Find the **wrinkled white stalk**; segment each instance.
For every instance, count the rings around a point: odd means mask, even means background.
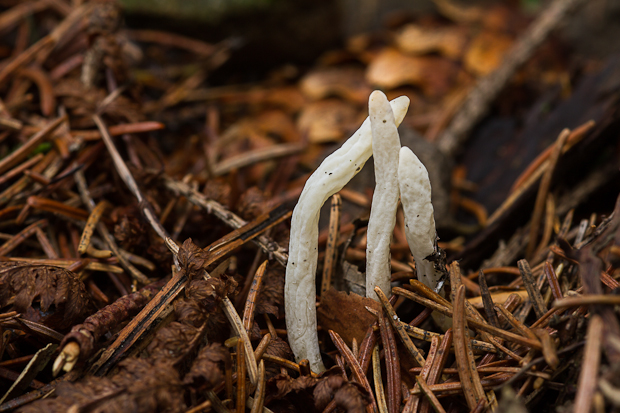
[[[359,129],[337,150],[325,159],[307,181],[297,204],[293,212],[290,235],[289,256],[286,270],[285,291],[285,308],[288,339],[297,361],[308,358],[312,371],[317,372],[325,370],[319,352],[315,300],[316,302],[316,287],[315,283],[318,252],[318,224],[320,208],[330,196],[342,189],[361,169],[372,153],[372,140],[370,120],[367,118]],[[408,97],[399,97],[391,102],[396,124],[401,124],[410,103]]]
[[[418,279],[434,291],[440,279],[440,274],[435,271],[433,262],[426,259],[435,253],[436,232],[433,207],[431,203],[431,186],[426,168],[413,152],[408,147],[401,147],[400,152],[398,174],[399,180],[401,201],[403,206],[405,221],[405,235],[415,262]]]
[[[372,146],[375,174],[375,190],[373,196],[367,234],[366,263],[366,291],[367,297],[379,301],[374,289],[377,285],[389,298],[391,294],[390,245],[395,224],[399,195],[398,168],[399,153],[401,145],[391,106],[383,92],[375,91],[370,95],[369,104],[369,115],[372,132]]]

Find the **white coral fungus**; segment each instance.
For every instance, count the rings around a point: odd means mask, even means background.
[[[391,293],[390,282],[391,277],[390,260],[390,246],[395,223],[399,196],[398,167],[399,152],[401,145],[391,106],[383,92],[375,91],[370,95],[369,104],[369,115],[372,131],[372,146],[375,174],[375,190],[373,196],[367,234],[366,265],[366,294],[368,298],[379,300],[373,289],[377,286],[389,297]]]
[[[330,196],[341,190],[362,167],[372,153],[372,137],[370,119],[367,118],[359,129],[337,150],[327,157],[307,181],[292,216],[289,249],[289,257],[286,270],[285,291],[285,308],[288,339],[297,361],[308,358],[312,370],[316,372],[325,370],[319,353],[315,300],[316,302],[316,287],[315,283],[318,251],[318,224],[320,208]],[[410,103],[408,97],[399,97],[391,102],[395,123],[400,125]]]
[[[434,290],[439,282],[440,274],[435,271],[433,262],[426,259],[435,255],[435,247],[436,233],[433,207],[431,203],[431,186],[426,168],[414,153],[408,147],[401,147],[400,152],[398,172],[401,199],[405,220],[405,234],[412,254],[415,261],[418,279],[427,286]]]

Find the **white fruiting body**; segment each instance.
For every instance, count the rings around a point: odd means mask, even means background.
[[[286,270],[285,291],[285,306],[288,340],[297,361],[308,358],[312,371],[317,372],[324,370],[318,344],[316,310],[316,286],[315,282],[318,253],[318,224],[320,208],[330,196],[342,189],[361,169],[372,153],[372,138],[370,120],[367,118],[359,129],[337,150],[325,159],[307,181],[292,215],[288,261]],[[408,97],[399,97],[391,102],[396,124],[401,124],[410,102]]]
[[[367,234],[366,263],[366,296],[378,301],[374,289],[377,285],[389,298],[391,294],[390,281],[391,277],[390,262],[390,246],[395,223],[399,196],[398,165],[400,146],[400,140],[391,107],[385,95],[379,91],[375,91],[370,95],[369,104],[369,115],[372,133],[372,146],[375,174],[375,190],[373,196]]]
[[[401,199],[405,220],[405,235],[415,262],[418,279],[434,291],[439,281],[440,274],[436,273],[433,263],[425,258],[432,256],[435,252],[436,233],[433,207],[431,203],[431,187],[428,173],[424,165],[410,149],[404,146],[400,150],[398,173]]]

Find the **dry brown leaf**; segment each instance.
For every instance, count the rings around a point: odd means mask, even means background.
[[[400,50],[409,54],[418,55],[435,52],[452,59],[458,59],[462,55],[466,43],[468,39],[464,30],[455,26],[435,28],[427,28],[414,24],[409,24],[398,34],[395,40]]]
[[[92,304],[91,299],[82,282],[76,274],[63,268],[44,265],[35,265],[20,263],[0,263],[0,302],[2,306],[7,305],[13,297],[16,311],[24,314],[27,319],[42,323],[52,328],[64,329],[82,320],[91,309]],[[38,301],[38,305],[33,306],[34,300]]]
[[[309,141],[315,143],[338,141],[344,137],[346,132],[350,130],[355,121],[357,111],[352,105],[343,101],[336,99],[329,99],[308,104],[304,109],[301,114],[298,121],[298,127],[303,133],[307,133]]]
[[[344,410],[348,413],[362,413],[366,411],[366,407],[370,404],[370,399],[362,386],[357,383],[350,382],[346,384],[335,393],[334,398],[336,405]]]
[[[326,377],[317,384],[314,391],[315,405],[317,409],[322,410],[326,407],[328,403],[334,400],[337,406],[343,409],[349,413],[360,413],[364,412],[366,407],[370,402],[368,395],[363,386],[353,382],[348,381],[340,375],[332,375]]]
[[[203,192],[207,198],[212,199],[219,203],[223,205],[230,205],[231,188],[224,178],[220,177],[216,177],[208,180],[205,185]]]
[[[270,379],[267,385],[275,390],[270,395],[275,399],[282,398],[291,392],[298,392],[304,390],[308,390],[315,386],[319,380],[318,378],[310,376],[303,376],[293,379],[286,373],[280,374]]]
[[[332,330],[339,334],[348,345],[351,345],[353,337],[360,343],[363,341],[369,326],[377,319],[365,309],[366,305],[380,312],[381,306],[374,300],[351,293],[350,294],[331,288],[322,294],[321,303],[317,310],[317,315],[321,326],[326,330]]]
[[[117,207],[112,211],[111,216],[115,220],[114,233],[114,237],[118,242],[120,247],[128,251],[133,251],[137,246],[144,245],[148,245],[149,237],[149,226],[143,218],[136,203],[126,207]]]
[[[289,86],[272,89],[266,92],[259,103],[277,107],[289,113],[295,113],[302,109],[306,102],[306,100],[301,92],[297,87]]]
[[[277,316],[279,311],[278,308],[283,302],[284,286],[284,269],[279,266],[271,266],[267,271],[263,278],[263,283],[256,300],[256,306],[255,310],[256,314],[272,314]]]
[[[187,351],[192,340],[198,332],[197,328],[186,324],[174,321],[164,328],[159,329],[147,349],[149,356],[155,359],[173,359],[181,356]]]
[[[178,257],[181,267],[185,274],[190,279],[202,279],[204,272],[204,268],[205,264],[209,258],[209,253],[205,252],[204,250],[193,243],[191,238],[188,238],[179,249]]]
[[[457,72],[456,67],[453,63],[446,59],[434,56],[410,56],[402,53],[395,49],[389,48],[378,54],[367,68],[366,77],[369,83],[377,87],[389,89],[405,85],[414,85],[420,87],[426,95],[436,96],[446,93],[450,88],[454,77]]]
[[[280,110],[270,110],[262,113],[246,123],[245,128],[256,131],[261,134],[272,138],[276,137],[279,141],[292,143],[300,141],[300,135],[294,123],[289,115]]]
[[[309,98],[315,100],[336,96],[357,103],[366,103],[370,94],[371,90],[364,77],[364,69],[355,67],[331,67],[313,71],[308,74],[301,80],[300,85],[301,91]]]
[[[489,31],[483,31],[473,39],[465,55],[464,60],[465,67],[474,74],[481,76],[485,75],[496,69],[501,63],[504,56],[511,46],[513,42],[512,38],[502,33]]]
[[[95,413],[105,412],[116,413],[128,412],[145,413],[164,411],[172,413],[185,411],[185,404],[182,384],[171,361],[153,362],[145,359],[131,358],[120,363],[118,374],[112,377],[96,377],[88,376],[77,383],[60,382],[51,398],[41,400],[30,404],[21,409],[22,413],[47,412],[87,411]]]
[[[347,381],[342,375],[332,375],[327,377],[323,380],[318,383],[314,391],[315,405],[319,410],[323,410],[327,405],[333,398],[334,393],[342,387]]]
[[[184,383],[192,386],[202,391],[210,389],[216,386],[224,380],[224,366],[226,359],[230,357],[229,353],[220,343],[213,343],[201,349],[189,372],[184,378]]]
[[[260,190],[257,186],[252,186],[243,193],[237,203],[237,207],[236,209],[239,215],[246,221],[251,221],[264,213],[268,212],[267,198],[264,192]]]
[[[180,321],[191,326],[198,327],[207,322],[210,327],[214,329],[218,326],[226,325],[227,321],[219,306],[221,299],[225,296],[233,294],[236,289],[237,283],[231,278],[221,279],[212,277],[207,280],[203,279],[196,279],[191,281],[185,290],[185,297],[178,299],[174,302],[175,313]]]

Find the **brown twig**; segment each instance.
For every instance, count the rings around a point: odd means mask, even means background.
[[[84,229],[82,233],[78,247],[78,252],[80,255],[85,253],[89,247],[91,238],[94,231],[103,213],[108,206],[110,206],[109,202],[104,200],[98,203],[92,210],[85,224]]]
[[[267,267],[268,261],[264,261],[261,265],[257,270],[253,278],[250,290],[247,298],[243,315],[243,324],[247,332],[251,330],[254,318],[254,313],[255,309],[256,299],[260,290],[265,272]]]
[[[0,257],[3,257],[7,255],[24,241],[32,235],[35,234],[37,229],[47,226],[48,222],[46,219],[42,219],[32,224],[25,228],[1,246],[0,247]]]
[[[67,205],[64,203],[51,199],[35,196],[30,196],[27,200],[27,206],[34,209],[46,211],[67,216],[68,218],[80,221],[86,221],[89,215],[85,210]]]
[[[481,270],[479,272],[479,284],[481,292],[482,301],[487,318],[490,324],[496,327],[500,327],[499,321],[496,314],[494,310],[494,304],[488,289],[485,273]]]
[[[360,348],[358,360],[364,374],[367,372],[371,362],[372,352],[375,345],[377,341],[377,336],[376,331],[378,328],[378,321],[375,321],[367,330],[366,334],[360,345]]]
[[[523,182],[518,181],[522,178],[518,178],[516,183],[513,186],[514,190],[510,194],[495,211],[488,220],[488,225],[490,226],[506,213],[514,204],[536,184],[546,171],[549,164],[547,158],[529,175],[523,175]],[[583,125],[583,129],[580,127],[575,129],[574,131],[576,138],[582,138],[588,130],[589,130],[594,126],[594,122],[591,121]],[[566,153],[569,149],[568,145],[564,145],[562,153]],[[582,133],[576,134],[579,129]],[[570,136],[567,140],[571,141]],[[517,182],[519,183],[517,187]]]
[[[98,232],[105,241],[107,245],[118,259],[122,265],[136,281],[144,285],[150,284],[150,280],[144,274],[128,261],[126,257],[121,252],[114,239],[103,222],[98,222],[96,225]],[[91,211],[91,217],[96,207],[94,200],[93,200],[87,185],[87,184],[82,170],[76,172],[74,178],[84,205]]]
[[[555,199],[553,193],[548,193],[546,201],[545,210],[545,217],[544,222],[543,233],[538,245],[535,250],[534,255],[535,262],[538,262],[540,255],[545,254],[545,249],[549,244],[550,241],[553,234],[553,228],[555,223],[556,213],[556,206]]]
[[[403,328],[408,335],[416,339],[431,342],[434,337],[443,338],[442,334],[418,328],[398,320],[399,326]],[[486,353],[488,352],[493,353],[498,352],[494,345],[483,341],[471,339],[471,344],[472,348],[477,351]],[[376,317],[379,317],[379,312],[369,307],[365,309]]]
[[[562,149],[570,133],[570,129],[564,129],[559,135],[555,143],[554,149],[550,156],[539,186],[534,209],[531,220],[529,239],[525,255],[527,259],[532,259],[533,254],[537,245],[536,242],[538,235],[540,223],[545,209],[545,204],[556,165],[562,152]]]
[[[539,155],[528,166],[515,181],[511,189],[511,193],[516,190],[527,182],[536,174],[539,178],[546,170],[548,166],[548,159],[556,148],[556,141],[548,147]],[[595,121],[591,120],[572,130],[569,135],[561,152],[564,153],[582,139],[595,125]]]
[[[176,47],[184,49],[196,54],[206,57],[210,56],[215,52],[217,48],[210,44],[191,38],[174,33],[155,30],[144,30],[125,30],[128,36],[135,41],[140,42],[157,43],[161,45]]]
[[[384,361],[386,366],[387,384],[387,404],[389,413],[397,413],[400,409],[400,363],[396,349],[396,345],[393,333],[389,324],[381,311],[378,318],[380,331],[384,352]]]
[[[258,367],[258,381],[256,390],[254,394],[254,399],[252,407],[250,413],[259,413],[263,412],[263,409],[265,398],[266,381],[265,364],[263,360],[260,360]]]
[[[385,396],[385,393],[383,385],[383,381],[381,375],[379,345],[374,345],[372,353],[373,379],[375,386],[375,390],[376,398],[378,409],[378,413],[388,413],[388,408]]]
[[[498,328],[480,322],[468,317],[466,317],[469,327],[472,328],[489,333],[500,338],[523,345],[527,347],[542,350],[542,345],[538,342]],[[444,306],[422,297],[399,287],[393,287],[393,293],[403,296],[419,303],[443,314],[449,317],[453,317],[453,311]]]
[[[532,271],[528,263],[525,259],[523,259],[518,261],[518,266],[522,277],[523,283],[527,291],[531,302],[535,312],[538,318],[542,317],[547,311],[543,298],[532,273]]]
[[[325,252],[325,255],[321,288],[321,295],[331,287],[332,275],[335,265],[337,256],[340,226],[341,207],[342,203],[340,195],[334,194],[331,201],[329,228],[327,244]]]
[[[591,411],[593,397],[597,387],[599,366],[601,354],[601,345],[604,328],[602,316],[597,315],[593,315],[589,323],[585,348],[579,378],[577,392],[574,404],[574,412],[587,412]]]
[[[372,395],[372,390],[366,376],[363,372],[359,363],[355,358],[353,354],[341,337],[335,332],[329,329],[329,334],[333,342],[350,367],[353,374],[354,379],[367,391],[371,398],[370,411],[377,413],[377,403]]]
[[[66,116],[62,116],[55,119],[49,123],[38,132],[28,139],[28,141],[22,145],[16,150],[9,155],[0,160],[0,174],[4,174],[4,173],[18,164],[25,158],[38,146],[48,138],[52,132],[66,120]]]
[[[431,391],[439,398],[463,394],[463,384],[460,382],[453,382],[431,385],[428,386]],[[509,375],[498,377],[492,379],[486,378],[481,380],[482,387],[486,390],[491,389],[507,381],[511,377]],[[423,394],[421,390],[412,390],[411,395],[421,395]]]
[[[297,143],[283,143],[285,144],[273,145],[266,148],[261,148],[234,156],[226,159],[213,166],[213,172],[216,176],[225,174],[233,170],[243,168],[258,163],[274,159],[290,156],[299,153],[305,149],[306,145]]]
[[[375,292],[377,295],[388,315],[388,318],[411,356],[420,366],[424,366],[426,362],[422,354],[409,337],[403,325],[399,321],[398,317],[392,306],[390,304],[388,299],[379,287],[375,287]]]
[[[299,373],[301,372],[300,368],[298,364],[284,358],[264,353],[261,359],[267,362],[271,362]]]
[[[4,174],[0,179],[0,185],[4,184],[13,178],[17,176],[34,165],[35,165],[43,159],[43,154],[40,153],[25,161]]]
[[[86,319],[83,323],[72,327],[71,332],[63,337],[60,347],[60,352],[53,365],[52,374],[57,375],[61,369],[67,372],[71,371],[80,357],[83,361],[91,355],[99,338],[113,328],[135,314],[150,301],[164,283],[160,280],[146,286],[134,293],[121,297],[113,303],[103,308]]]
[[[555,299],[558,300],[564,298],[558,281],[558,278],[550,262],[544,262],[543,270],[549,284],[550,289]]]
[[[240,340],[237,344],[237,355],[236,359],[237,371],[237,388],[236,407],[236,411],[239,412],[245,411],[246,399],[246,366],[244,352],[245,350],[243,342]]]
[[[52,244],[47,236],[41,228],[36,228],[35,233],[40,244],[43,250],[46,254],[48,258],[53,259],[58,259],[58,254],[52,245]]]
[[[584,295],[580,296],[566,297],[555,301],[553,305],[554,309],[559,309],[563,308],[576,307],[587,305],[620,305],[620,296],[614,295]]]
[[[500,366],[496,367],[483,365],[484,366],[477,366],[478,373],[483,374],[506,373],[517,373],[521,372],[522,368],[518,367],[504,367]],[[551,375],[548,373],[536,371],[528,371],[523,374],[538,377],[547,380],[551,380]],[[445,368],[442,370],[442,374],[449,375],[458,375],[459,373],[458,368]],[[420,374],[422,369],[418,367],[410,369],[411,374]],[[500,362],[504,363],[507,361],[502,361]]]
[[[67,269],[82,259],[42,259],[22,257],[5,257],[4,260],[14,262],[24,262],[33,265],[48,265],[61,267]],[[108,264],[97,262],[91,262],[86,265],[85,269],[93,271],[110,272],[118,274],[122,273],[123,269],[115,265]]]
[[[421,369],[419,376],[416,376],[416,382],[418,378],[424,380],[423,385],[426,385],[426,380],[428,379],[431,369],[436,357],[440,339],[436,336],[432,339],[430,348],[427,356],[425,365]],[[417,412],[420,404],[420,396],[410,396],[410,397],[405,406],[403,413],[413,412]],[[425,390],[419,382],[414,386],[414,390],[418,386]],[[421,405],[420,408],[423,412],[424,409]]]
[[[453,322],[455,355],[465,398],[470,409],[474,409],[480,400],[485,397],[483,389],[478,375],[473,357],[473,353],[468,345],[467,332],[467,324],[465,318],[465,287],[461,285],[455,295]]]
[[[436,397],[424,378],[421,376],[416,376],[416,381],[420,388],[420,389],[434,410],[438,413],[446,413],[439,401]]]
[[[190,186],[174,180],[164,175],[164,183],[167,188],[173,192],[185,196],[189,201],[211,213],[231,227],[236,229],[246,225],[245,221],[214,200],[208,199],[203,194],[192,189]],[[284,249],[268,238],[263,236],[259,236],[256,241],[259,246],[269,256],[273,256],[281,264],[285,266],[287,261],[288,257]]]
[[[266,333],[262,338],[258,345],[254,351],[256,360],[260,360],[267,349],[271,341],[271,337],[272,337],[270,333]]]
[[[553,339],[547,330],[541,328],[539,329],[535,329],[534,332],[541,342],[543,347],[543,356],[547,364],[555,371],[558,367],[560,362],[557,353],[555,344]]]

